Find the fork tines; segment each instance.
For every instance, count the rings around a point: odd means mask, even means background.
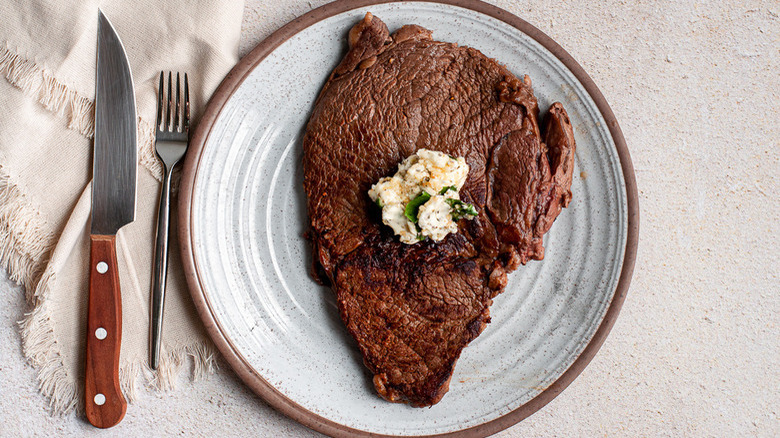
[[[184,100],[181,99],[181,88],[180,73],[177,72],[176,79],[175,102],[172,95],[173,82],[172,81],[172,72],[168,71],[168,76],[167,87],[164,78],[164,72],[160,72],[157,117],[157,133],[187,133],[189,128],[190,108],[187,73],[184,74]],[[167,88],[167,99],[164,99],[164,92]]]

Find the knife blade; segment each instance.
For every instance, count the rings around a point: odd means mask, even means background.
[[[118,424],[125,415],[127,404],[121,392],[118,375],[122,328],[121,294],[116,251],[116,234],[120,228],[133,221],[135,216],[137,147],[136,142],[136,106],[131,72],[123,45],[113,26],[99,9],[98,14],[98,31],[95,112],[95,127],[93,161],[90,275],[87,326],[86,375],[85,388],[86,400],[85,411],[88,419],[95,427],[106,428]]]

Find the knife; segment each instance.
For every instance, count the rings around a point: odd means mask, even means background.
[[[86,357],[85,408],[87,418],[95,427],[106,428],[118,424],[125,415],[127,405],[120,389],[118,373],[122,328],[121,293],[116,252],[116,234],[120,228],[134,220],[136,197],[136,109],[132,77],[124,48],[114,28],[102,12],[98,10],[98,32],[92,196],[91,244]]]

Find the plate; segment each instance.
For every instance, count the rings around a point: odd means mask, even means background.
[[[498,8],[476,1],[417,2],[379,2],[352,0],[329,4],[292,21],[259,45],[234,68],[212,98],[192,140],[180,191],[180,217],[183,258],[192,296],[211,337],[239,376],[274,407],[313,429],[332,435],[378,434],[412,436],[444,434],[489,435],[527,417],[561,392],[591,360],[612,326],[628,287],[635,257],[638,222],[636,189],[629,155],[615,118],[599,91],[579,65],[554,42],[526,22]],[[577,144],[573,199],[545,237],[546,259],[534,261],[510,275],[508,286],[491,307],[492,324],[461,353],[448,394],[435,406],[421,410],[379,399],[355,344],[340,320],[332,291],[315,283],[309,274],[311,253],[304,236],[307,226],[306,204],[302,187],[301,140],[312,104],[329,74],[345,53],[347,32],[369,10],[393,30],[411,22],[432,30],[435,39],[471,46],[504,63],[515,75],[530,74],[541,109],[561,100],[570,115]]]

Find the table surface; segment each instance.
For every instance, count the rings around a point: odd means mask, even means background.
[[[533,416],[496,436],[779,436],[780,432],[780,205],[773,196],[780,190],[780,5],[770,1],[620,1],[516,2],[492,1],[543,30],[575,57],[602,90],[622,126],[636,169],[641,211],[640,242],[632,286],[618,320],[600,352],[569,388]],[[35,372],[22,358],[17,323],[26,311],[21,288],[0,275],[0,436],[61,435],[94,436],[309,436],[315,433],[277,413],[243,385],[223,361],[217,374],[192,384],[183,372],[177,390],[167,393],[145,392],[130,407],[121,425],[103,433],[76,416],[50,417],[45,399],[38,394]],[[284,23],[326,2],[285,0],[247,0],[240,49],[242,55]]]

